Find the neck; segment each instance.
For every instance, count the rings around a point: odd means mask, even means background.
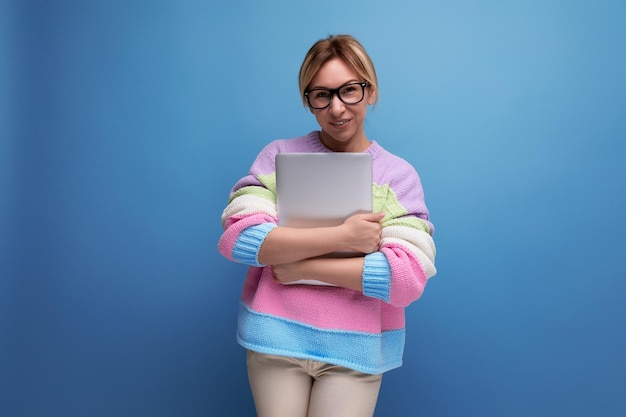
[[[370,147],[370,143],[364,133],[347,141],[338,141],[332,138],[332,137],[322,130],[319,135],[320,140],[324,146],[332,151],[337,152],[362,152],[366,151]]]

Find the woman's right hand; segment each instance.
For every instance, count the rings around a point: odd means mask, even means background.
[[[381,240],[382,228],[381,222],[386,214],[381,213],[363,213],[354,215],[345,220],[341,226],[344,238],[343,242],[346,246],[346,250],[368,254],[377,251]]]

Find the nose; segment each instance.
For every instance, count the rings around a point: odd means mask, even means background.
[[[343,102],[339,99],[338,94],[339,93],[335,93],[332,97],[331,102],[329,106],[329,111],[333,114],[339,114],[344,111],[345,106]]]

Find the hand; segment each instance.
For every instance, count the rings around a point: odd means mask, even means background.
[[[386,214],[383,213],[366,213],[354,215],[345,220],[343,224],[340,226],[343,230],[344,241],[347,250],[368,254],[378,250],[382,233],[382,226],[381,222]]]
[[[299,280],[303,278],[298,272],[298,268],[303,261],[296,261],[298,262],[285,263],[271,266],[274,278],[276,282],[283,283],[287,283]]]

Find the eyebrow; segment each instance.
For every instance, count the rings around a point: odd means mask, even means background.
[[[335,88],[328,87],[324,86],[314,86],[309,88],[308,90],[310,91],[318,89],[322,89],[329,90],[340,88],[346,85],[354,83],[359,83],[363,82],[355,79],[352,80],[348,81],[347,81]]]

